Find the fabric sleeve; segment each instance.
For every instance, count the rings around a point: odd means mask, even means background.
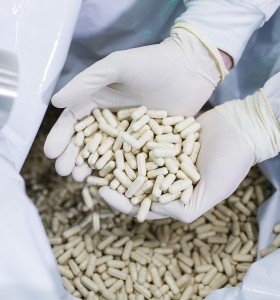
[[[185,1],[186,7],[186,12],[176,19],[174,23],[187,23],[203,33],[208,37],[217,48],[229,54],[233,59],[235,65],[237,64],[248,42],[254,31],[263,26],[263,25],[274,13],[280,5],[280,0],[261,0],[257,1],[231,0],[218,0],[214,1],[208,0],[191,0],[189,1]]]

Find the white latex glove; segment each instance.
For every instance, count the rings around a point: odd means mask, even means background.
[[[47,138],[44,149],[46,156],[50,158],[58,158],[56,162],[56,171],[62,176],[71,174],[73,168],[73,178],[80,181],[90,174],[90,169],[86,166],[74,167],[74,161],[79,149],[69,142],[74,132],[73,127],[78,120],[90,114],[94,107],[118,108],[132,106],[145,105],[152,109],[163,109],[168,111],[169,115],[186,115],[191,116],[198,112],[202,106],[208,99],[219,82],[227,73],[221,55],[202,34],[196,33],[194,28],[185,28],[172,28],[171,36],[160,44],[142,47],[113,53],[104,59],[96,63],[78,75],[52,98],[52,103],[57,107],[66,108],[52,129]]]
[[[280,150],[280,127],[275,117],[280,115],[280,106],[279,88],[278,84],[280,77],[279,73],[268,81],[264,88],[265,92],[261,90],[243,100],[234,100],[219,106],[201,115],[197,120],[201,125],[201,131],[200,138],[201,148],[196,166],[201,176],[200,180],[195,188],[189,204],[185,205],[179,200],[164,205],[156,203],[152,206],[152,211],[160,215],[173,218],[187,223],[191,222],[233,193],[255,163],[258,163],[277,155]],[[107,187],[100,188],[100,194],[108,204],[125,213],[133,215],[137,214],[137,208],[132,206],[129,202],[128,199]],[[268,104],[264,93],[273,97]],[[279,108],[278,115],[275,111]]]

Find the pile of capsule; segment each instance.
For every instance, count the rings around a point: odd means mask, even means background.
[[[201,143],[198,142],[200,125],[193,117],[174,116],[169,118],[165,110],[149,110],[144,105],[137,108],[119,110],[115,116],[109,109],[93,109],[93,115],[87,117],[76,124],[74,128],[77,133],[74,138],[75,144],[81,149],[76,159],[76,164],[81,165],[86,162],[93,170],[97,170],[99,176],[89,176],[86,183],[90,186],[109,186],[113,189],[125,195],[134,206],[140,204],[137,218],[140,223],[144,221],[154,200],[164,204],[179,199],[186,204],[192,195],[193,187],[199,180],[200,176],[195,166]]]
[[[185,300],[202,300],[213,290],[224,287],[236,286],[241,282],[252,262],[256,260],[258,231],[256,216],[258,207],[271,193],[271,186],[257,168],[252,169],[233,195],[190,224],[185,224],[175,220],[165,219],[150,222],[138,223],[132,218],[111,209],[98,197],[97,188],[90,188],[91,208],[89,208],[87,200],[81,196],[82,185],[73,181],[71,177],[63,178],[56,175],[52,162],[45,157],[42,150],[45,137],[38,136],[23,171],[29,194],[37,206],[55,255],[65,288],[76,297],[88,300],[141,300],[145,299],[162,300],[178,299]],[[279,233],[279,225],[274,230]]]

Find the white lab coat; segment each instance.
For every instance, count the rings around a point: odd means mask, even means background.
[[[37,213],[25,192],[23,181],[17,173],[25,159],[44,114],[57,77],[65,59],[80,3],[79,1],[46,1],[43,10],[37,0],[16,0],[11,3],[5,0],[0,0],[1,5],[0,18],[0,28],[6,27],[5,31],[0,32],[0,47],[6,50],[13,50],[18,54],[20,69],[19,97],[7,123],[0,133],[0,210],[2,215],[0,222],[0,237],[3,242],[0,249],[0,299],[71,299],[72,297],[63,290],[51,251]],[[113,51],[159,42],[167,36],[174,21],[184,10],[183,1],[162,0],[160,4],[157,0],[128,0],[113,1],[84,0],[82,6],[65,66],[57,86],[57,90],[83,69]],[[238,65],[220,86],[211,98],[211,103],[215,104],[238,97],[242,97],[262,86],[265,81],[280,69],[280,10],[278,10],[269,22],[252,37]],[[280,249],[271,255],[253,264],[244,279],[244,284],[240,287],[220,290],[209,295],[206,299],[252,299],[271,300],[280,298],[279,274],[280,266]],[[261,249],[269,245],[273,237],[272,230],[273,224],[280,221],[280,160],[279,156],[262,164],[262,168],[277,191],[260,209],[259,214],[260,228],[259,245]]]

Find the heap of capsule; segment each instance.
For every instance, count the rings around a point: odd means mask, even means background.
[[[94,170],[99,171],[98,176],[88,176],[87,181],[87,186],[108,186],[125,195],[133,205],[140,205],[137,218],[140,223],[144,221],[153,201],[158,201],[163,204],[179,199],[186,204],[192,195],[193,187],[199,180],[200,176],[195,166],[201,143],[198,142],[200,125],[193,117],[186,117],[180,116],[168,117],[166,111],[160,110],[149,110],[144,105],[137,108],[119,110],[116,115],[107,109],[93,109],[93,115],[87,117],[76,124],[74,128],[77,133],[74,138],[74,142],[81,149],[76,159],[76,165],[87,163]],[[84,193],[89,193],[86,186]]]
[[[34,148],[23,171],[29,193],[37,206],[51,243],[65,287],[70,293],[79,298],[90,300],[141,300],[145,299],[162,300],[178,299],[185,300],[201,300],[213,290],[224,287],[239,285],[252,262],[256,259],[258,230],[256,216],[257,208],[271,193],[270,185],[256,168],[251,171],[233,195],[190,224],[186,224],[170,219],[165,219],[137,224],[132,217],[120,214],[109,207],[98,197],[97,188],[89,189],[91,198],[89,207],[88,197],[84,197],[84,204],[81,195],[82,185],[73,181],[70,176],[66,179],[55,175],[52,163],[44,157],[41,150],[45,137],[41,140],[41,147]],[[279,225],[274,230],[279,233]]]

